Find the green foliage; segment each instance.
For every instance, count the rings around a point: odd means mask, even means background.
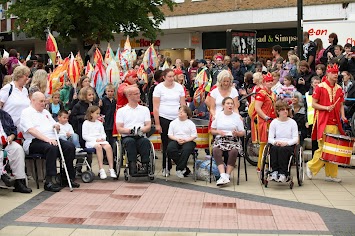
[[[16,20],[16,26],[20,26],[20,31],[26,32],[27,36],[45,39],[45,35],[44,31],[49,28],[52,31],[57,31],[61,40],[68,41],[72,38],[93,41],[110,40],[114,38],[112,32],[123,32],[127,35],[133,36],[137,36],[139,31],[146,37],[150,39],[155,39],[160,25],[165,19],[165,18],[160,6],[167,5],[172,12],[175,3],[171,0],[18,0],[10,6],[7,12],[8,17],[12,14],[18,16],[18,20]],[[7,0],[0,0],[0,4],[6,4]]]

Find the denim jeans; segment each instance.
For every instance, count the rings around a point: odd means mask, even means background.
[[[69,141],[74,144],[74,145],[76,148],[80,148],[81,146],[79,142],[79,135],[75,133],[73,133],[69,138],[66,136],[64,136],[62,135],[58,137],[63,140]]]

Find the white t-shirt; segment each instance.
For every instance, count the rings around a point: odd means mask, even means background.
[[[88,148],[94,147],[95,144],[97,139],[101,139],[106,140],[106,134],[104,128],[103,123],[97,120],[94,122],[86,120],[85,120],[82,126],[82,136],[85,141],[86,141],[85,146]]]
[[[23,87],[21,92],[15,85],[13,81],[11,83],[4,86],[0,91],[0,101],[4,103],[4,105],[2,109],[8,113],[12,118],[15,126],[19,128],[20,124],[20,119],[22,111],[26,108],[30,106],[30,101],[28,95],[28,90],[24,87]],[[10,89],[11,85],[9,84],[12,84],[12,91],[10,95],[8,97]]]
[[[67,122],[67,123],[63,125],[64,124],[60,124],[59,122],[57,123],[60,127],[59,136],[65,136],[66,138],[66,134],[69,132],[70,134],[74,134],[74,131],[72,125]]]
[[[210,92],[210,96],[214,98],[215,100],[215,105],[216,111],[215,110],[216,117],[218,113],[222,112],[223,109],[222,102],[224,98],[220,93],[218,88],[215,89]],[[234,88],[232,88],[230,94],[226,97],[231,97],[233,99],[239,96],[238,91]]]
[[[33,136],[28,132],[27,131],[31,128],[35,128],[42,134],[48,138],[53,139],[57,138],[56,137],[53,128],[56,123],[51,114],[46,110],[44,109],[41,113],[36,110],[31,106],[29,106],[29,107],[23,110],[21,114],[20,122],[20,126],[24,133],[23,134],[25,141],[23,146],[26,153],[28,154],[30,144],[35,137]]]
[[[197,131],[196,126],[192,121],[188,119],[184,121],[179,120],[179,118],[177,118],[170,123],[168,131],[168,135],[170,135],[174,136],[178,138],[186,139],[192,137],[197,137]]]
[[[173,120],[177,118],[178,116],[178,110],[180,106],[180,101],[181,97],[185,97],[185,93],[183,88],[182,85],[181,85],[176,82],[174,82],[174,87],[170,88],[165,87],[164,83],[160,83],[154,88],[153,97],[160,97],[159,116],[169,120]]]
[[[122,124],[123,122],[123,127],[126,128],[132,129],[134,127],[144,127],[144,123],[149,121],[150,123],[151,121],[150,112],[148,108],[144,106],[140,105],[139,105],[135,108],[130,107],[129,104],[128,104],[123,107],[117,110],[116,117],[116,124],[120,123]],[[122,134],[123,137],[127,136],[127,134]]]
[[[298,127],[296,121],[290,118],[289,117],[287,121],[281,121],[278,119],[274,119],[271,123],[269,128],[268,141],[270,144],[274,145],[276,141],[287,142],[289,146],[290,145],[295,145],[298,141]]]
[[[245,131],[243,123],[239,114],[235,113],[233,113],[230,115],[225,115],[224,112],[220,112],[213,121],[210,127],[219,130],[221,130],[226,133],[227,136],[232,136],[232,131],[236,130],[237,131]],[[221,135],[217,135],[218,138]]]

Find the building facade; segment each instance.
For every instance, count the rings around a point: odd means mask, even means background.
[[[221,52],[225,54],[227,49],[226,32],[231,30],[245,32],[256,32],[256,50],[257,56],[266,58],[270,56],[272,46],[278,44],[287,50],[297,45],[297,13],[296,0],[270,0],[266,1],[252,0],[175,0],[176,4],[173,12],[162,8],[167,20],[161,24],[163,35],[158,35],[155,45],[159,52],[174,59],[179,58],[189,59],[194,58],[208,58],[216,52]],[[345,21],[355,14],[355,3],[343,3],[345,0],[304,0],[304,22]],[[0,22],[0,47],[7,49],[14,47],[25,56],[31,50],[37,54],[46,55],[45,42],[35,39],[26,38],[24,34],[16,35],[10,31],[14,28],[15,16],[8,19],[4,16],[9,4],[1,7]],[[147,48],[151,42],[143,37],[137,37],[131,40],[132,47],[138,50]],[[113,49],[122,48],[125,38],[122,34],[117,34],[114,41],[109,42]],[[76,48],[74,41],[72,45],[60,49],[63,56]],[[101,47],[105,49],[108,42],[101,42]],[[355,32],[353,38],[355,39]]]

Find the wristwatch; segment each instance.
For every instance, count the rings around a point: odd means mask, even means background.
[[[263,119],[266,121],[267,121],[271,118],[267,116]]]

